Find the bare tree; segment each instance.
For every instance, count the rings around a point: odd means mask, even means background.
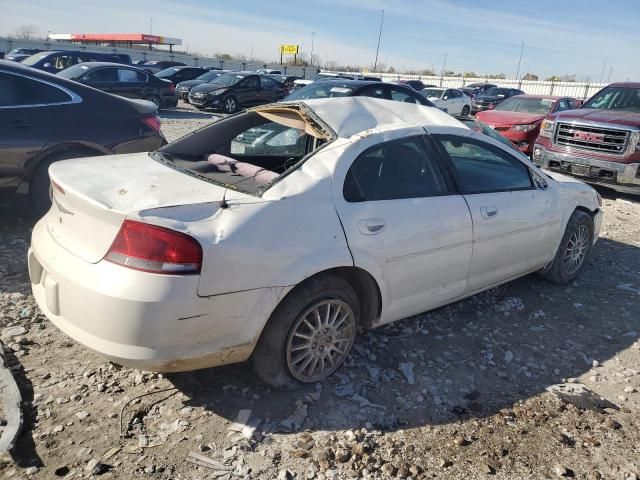
[[[30,24],[26,24],[19,27],[15,30],[15,36],[20,39],[27,40],[34,39],[39,29],[34,25]]]

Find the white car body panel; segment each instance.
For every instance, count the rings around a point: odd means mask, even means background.
[[[578,207],[594,212],[595,239],[602,220],[595,191],[574,179],[551,173],[549,177],[503,144],[469,129],[450,116],[434,108],[362,97],[352,97],[303,102],[337,137],[257,197],[207,182],[138,154],[65,161],[51,166],[51,177],[65,193],[54,188],[54,206],[34,228],[28,261],[35,300],[48,318],[69,336],[121,364],[157,371],[179,371],[242,361],[249,357],[276,306],[297,285],[314,274],[338,267],[362,269],[373,278],[381,294],[381,313],[369,323],[377,325],[420,313],[536,270],[553,258],[570,215]],[[477,137],[515,156],[549,184],[546,189],[466,196],[453,194],[437,197],[350,203],[342,196],[344,179],[354,159],[366,148],[385,141],[428,132]],[[204,255],[201,273],[194,275],[161,275],[129,269],[102,259],[124,219],[141,221],[186,233],[200,242]],[[384,219],[385,228],[376,235],[363,234],[369,220]],[[490,220],[482,218],[481,208],[495,206],[499,214]],[[219,205],[224,195],[227,206]]]

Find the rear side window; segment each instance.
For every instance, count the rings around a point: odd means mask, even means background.
[[[279,83],[275,80],[266,76],[262,76],[260,79],[261,86],[264,88],[269,89],[277,89]]]
[[[343,189],[345,200],[352,202],[375,201],[436,196],[448,193],[445,181],[435,159],[431,158],[422,138],[418,136],[384,143],[370,148],[361,154],[354,162],[348,172]]]
[[[118,81],[123,82],[133,82],[131,83],[140,82],[146,82],[146,75],[140,72],[134,70],[126,69],[118,69],[117,71]]]
[[[101,68],[96,70],[95,70],[84,77],[87,80],[92,83],[99,82],[118,82],[118,71],[114,68]]]
[[[0,72],[0,107],[22,106],[52,104],[56,104],[68,102],[72,100],[69,94],[58,88],[45,83],[34,80],[24,77]]]
[[[467,194],[529,189],[533,187],[529,171],[523,163],[497,148],[483,142],[462,137],[452,136],[436,136],[448,155],[454,168],[460,189]]]
[[[375,98],[386,99],[385,94],[383,88],[380,86],[369,86],[371,87],[367,87],[363,90],[361,92],[359,96],[365,96]]]
[[[413,104],[417,103],[416,98],[410,94],[400,89],[390,88],[390,95],[392,100],[402,102],[409,103],[413,103]]]

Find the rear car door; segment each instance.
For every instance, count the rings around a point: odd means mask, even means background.
[[[143,94],[142,92],[146,85],[147,75],[134,69],[126,68],[118,68],[117,71],[118,82],[113,93],[117,93],[119,95],[130,98],[142,98]]]
[[[257,101],[260,103],[275,102],[279,100],[284,97],[285,93],[284,86],[283,84],[270,77],[264,75],[259,77],[260,85],[261,86],[260,93],[261,91],[260,97]]]
[[[472,223],[468,208],[462,196],[454,191],[450,179],[440,166],[440,156],[431,149],[421,127],[369,137],[360,141],[345,152],[334,176],[332,195],[356,266],[364,269],[374,275],[380,286],[383,299],[382,324],[439,306],[461,295],[466,289],[466,278],[472,253]]]
[[[5,203],[11,199],[19,183],[33,165],[41,151],[47,146],[55,131],[53,111],[56,105],[79,101],[79,97],[54,85],[22,75],[0,71],[0,203]]]
[[[468,292],[474,292],[541,268],[552,259],[554,246],[560,230],[561,212],[557,191],[548,187],[545,180],[520,159],[497,146],[482,140],[478,133],[468,137],[449,135],[435,135],[450,163],[459,189],[463,194],[471,212],[474,233],[473,254],[469,273]]]

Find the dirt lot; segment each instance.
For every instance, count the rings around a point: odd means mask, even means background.
[[[450,306],[362,334],[345,366],[328,381],[293,392],[276,391],[260,383],[246,364],[166,376],[117,367],[69,339],[44,319],[31,297],[25,258],[33,221],[6,212],[0,223],[0,333],[23,395],[25,420],[21,437],[0,465],[3,478],[89,478],[226,479],[471,478],[536,479],[569,477],[587,479],[639,479],[640,468],[640,202],[608,193],[605,199],[605,221],[600,240],[581,279],[568,286],[552,285],[533,275]],[[212,115],[183,109],[166,113],[163,129],[170,140],[210,121]]]

